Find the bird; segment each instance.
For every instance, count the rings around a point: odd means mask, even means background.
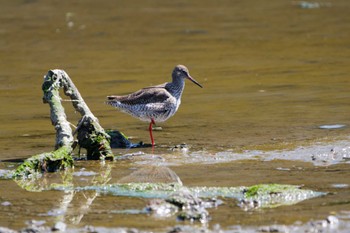
[[[129,114],[134,117],[142,121],[150,122],[149,126],[149,130],[152,146],[153,148],[155,144],[152,132],[152,125],[154,125],[158,122],[164,122],[174,115],[177,111],[181,103],[181,98],[185,85],[185,79],[188,79],[203,89],[203,86],[199,83],[191,76],[187,67],[183,65],[176,65],[172,72],[172,81],[157,85],[143,88],[131,94],[120,96],[115,95],[107,96],[106,104],[110,105],[125,113]]]

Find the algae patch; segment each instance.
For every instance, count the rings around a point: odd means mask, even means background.
[[[101,186],[96,186],[76,187],[74,191],[82,191],[91,190],[108,195],[119,196],[125,196],[145,198],[156,198],[167,199],[176,194],[188,193],[196,197],[205,199],[220,198],[233,198],[241,208],[245,210],[264,208],[274,208],[279,206],[296,204],[302,201],[319,196],[325,195],[325,193],[301,188],[302,187],[294,185],[272,184],[260,184],[247,187],[243,186],[237,187],[187,187],[177,183],[128,183],[126,184],[112,184]]]
[[[33,176],[39,176],[43,172],[52,172],[68,168],[73,167],[73,159],[70,154],[73,149],[69,146],[63,146],[58,149],[54,151],[47,153],[40,154],[32,157],[28,159],[18,167],[14,173],[14,177],[18,178],[21,177],[26,177],[30,175]]]
[[[287,191],[291,191],[295,190],[295,188],[299,189],[299,186],[288,185],[270,184],[262,184],[260,185],[255,185],[248,187],[245,191],[244,189],[244,194],[246,198],[252,198],[262,194],[267,195],[282,193]]]

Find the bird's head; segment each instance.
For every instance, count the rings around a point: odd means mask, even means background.
[[[183,65],[177,65],[174,69],[172,75],[174,79],[179,78],[188,79],[190,80],[197,85],[202,88],[202,85],[198,83],[195,79],[190,76],[188,68]]]

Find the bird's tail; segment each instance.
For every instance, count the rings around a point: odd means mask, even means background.
[[[117,100],[116,96],[107,96],[107,99],[105,103],[108,105],[115,106],[117,105],[119,101]]]

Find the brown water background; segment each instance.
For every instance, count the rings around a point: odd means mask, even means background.
[[[153,153],[161,156],[169,152],[161,148],[183,143],[189,144],[192,151],[205,151],[209,154],[230,151],[260,150],[264,151],[289,149],[316,144],[321,141],[330,146],[349,135],[350,116],[350,4],[349,0],[318,1],[319,7],[308,9],[302,8],[300,2],[286,0],[210,1],[136,1],[80,1],[0,0],[0,160],[22,158],[52,150],[54,143],[54,131],[49,118],[49,106],[42,104],[41,84],[47,71],[55,68],[64,69],[70,76],[94,114],[98,117],[103,127],[117,129],[139,141],[149,142],[147,124],[115,110],[104,104],[105,96],[112,94],[127,94],[143,87],[162,83],[170,80],[173,67],[178,64],[186,65],[195,79],[203,85],[203,90],[187,81],[179,112],[172,118],[161,125],[164,130],[155,132],[155,139],[160,148]],[[324,191],[332,191],[331,184],[349,184],[350,174],[348,164],[339,163],[329,168],[291,160],[282,162],[237,162],[209,165],[197,163],[173,167],[186,185],[220,185],[225,186],[248,185],[259,183],[273,183],[304,184],[311,188]],[[321,207],[315,211],[304,211],[327,201],[319,200],[307,202],[304,206],[286,207],[252,215],[228,208],[215,212],[212,224],[219,223],[225,226],[239,224],[287,224],[325,217],[333,211],[349,210],[349,188],[342,189],[337,199],[348,204],[328,208]],[[19,229],[26,220],[42,218],[49,222],[54,220],[49,216],[39,216],[51,208],[58,193],[41,193],[40,198],[34,193],[23,191],[13,182],[0,180],[1,201],[7,200],[14,204],[11,210],[1,207],[0,225]],[[157,229],[158,222],[150,223],[147,216],[138,216],[134,222],[127,217],[121,221],[107,210],[102,217],[97,217],[99,212],[92,211],[80,223],[112,227],[121,226]],[[114,205],[121,200],[114,197],[104,196],[96,201],[96,209]],[[71,109],[71,103],[65,102],[69,121],[76,123],[80,116]],[[121,165],[114,163],[113,169],[124,175],[133,164]],[[320,129],[319,125],[344,124],[344,128],[331,130]],[[79,163],[81,167],[98,170],[100,165]],[[274,168],[283,166],[294,168],[287,174]],[[123,199],[127,204],[143,201]],[[170,221],[164,221],[161,226],[175,225]],[[121,155],[130,151],[117,150]],[[30,216],[22,208],[32,211]],[[13,215],[19,219],[13,222]],[[230,215],[229,220],[222,218]],[[289,216],[283,215],[288,210]]]

